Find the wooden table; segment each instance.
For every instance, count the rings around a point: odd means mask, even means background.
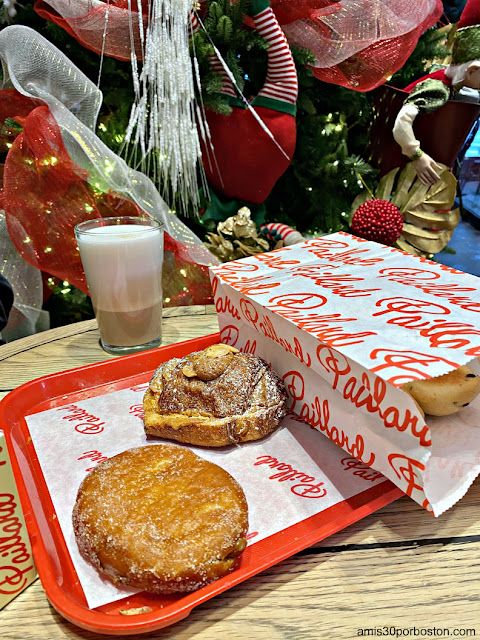
[[[362,637],[361,629],[391,627],[389,637],[449,637],[438,629],[448,629],[451,637],[480,637],[480,481],[476,481],[463,500],[440,518],[434,518],[406,496],[333,536],[239,585],[193,610],[190,616],[177,624],[144,637],[151,638],[174,638],[178,640],[236,639],[289,640],[316,639],[341,640]],[[96,321],[86,321],[31,336],[0,347],[0,398],[16,387],[34,378],[110,358],[99,346]],[[101,638],[67,622],[53,610],[38,579],[0,612],[0,639],[5,640],[55,640],[63,638]],[[215,332],[218,328],[215,312],[211,307],[186,307],[165,310],[164,345]],[[431,630],[430,635],[415,635],[407,629]]]

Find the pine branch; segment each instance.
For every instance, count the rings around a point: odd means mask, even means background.
[[[233,25],[231,19],[227,16],[223,15],[219,19],[217,24],[216,31],[217,36],[225,47],[230,41],[232,36],[233,30]]]
[[[237,55],[234,51],[230,50],[226,52],[225,60],[230,70],[233,74],[239,90],[243,92],[245,84],[244,76],[244,72],[238,61]]]
[[[432,27],[425,32],[420,38],[413,52],[403,67],[390,79],[389,84],[399,88],[403,88],[412,82],[430,71],[426,67],[427,61],[438,60],[442,60],[448,56],[451,52],[445,44],[445,34],[440,31],[436,27]]]

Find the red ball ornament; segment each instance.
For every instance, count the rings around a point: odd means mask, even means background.
[[[351,230],[353,234],[368,240],[378,242],[390,246],[400,237],[403,226],[403,220],[401,212],[397,206],[390,202],[382,199],[373,199],[367,201],[358,207],[352,218],[351,226]]]

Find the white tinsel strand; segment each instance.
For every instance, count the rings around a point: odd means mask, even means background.
[[[189,46],[191,0],[150,0],[150,14],[144,42],[143,68],[139,77],[134,77],[135,101],[131,111],[129,124],[126,133],[126,141],[138,144],[141,150],[143,162],[150,152],[155,156],[155,174],[165,197],[173,206],[173,196],[177,193],[185,211],[190,203],[198,209],[199,200],[197,180],[197,166],[201,153],[195,117],[195,105],[194,82]],[[149,0],[135,0],[140,14],[141,4]],[[136,59],[132,59],[132,66],[136,66]]]
[[[110,3],[108,3],[106,12],[105,17],[105,23],[103,32],[102,37],[102,48],[100,58],[100,62],[98,76],[97,85],[99,88],[100,84],[103,66],[104,54],[106,41],[106,37],[108,28],[108,24],[110,9]]]

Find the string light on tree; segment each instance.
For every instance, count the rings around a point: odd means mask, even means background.
[[[3,0],[3,5],[6,15],[6,21],[8,21],[13,18],[17,15],[16,2],[16,0]]]

